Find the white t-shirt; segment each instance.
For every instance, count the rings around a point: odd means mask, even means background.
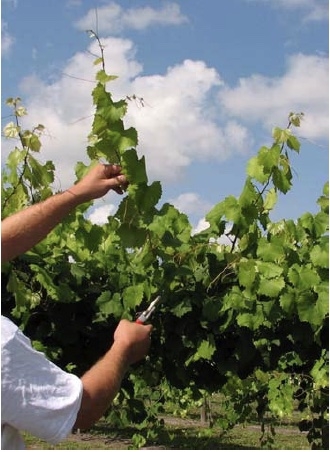
[[[30,341],[17,327],[13,322],[2,316],[1,321],[1,417],[2,449],[16,450],[25,448],[19,431],[26,431],[39,438],[54,444],[65,438],[71,431],[76,419],[81,402],[82,394],[82,382],[77,376],[65,372],[48,360],[43,353],[38,352],[33,349]]]

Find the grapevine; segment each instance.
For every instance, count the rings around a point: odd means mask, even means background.
[[[101,65],[92,94],[95,111],[86,152],[92,166],[99,158],[111,163],[120,163],[130,182],[128,189],[117,210],[103,226],[92,224],[85,215],[90,203],[80,206],[32,250],[3,266],[3,312],[14,318],[35,344],[61,366],[80,375],[103,354],[110,345],[113,331],[121,318],[133,319],[136,311],[142,310],[150,299],[162,290],[164,301],[154,319],[153,343],[148,361],[132,370],[108,415],[108,423],[135,423],[141,426],[135,440],[140,446],[153,439],[160,426],[159,415],[165,396],[146,404],[146,392],[162,392],[170,398],[175,391],[187,392],[196,403],[214,392],[221,392],[225,398],[228,417],[212,421],[226,430],[256,413],[261,427],[261,445],[265,447],[273,442],[275,422],[299,410],[301,430],[306,430],[312,448],[327,448],[328,408],[328,183],[317,201],[320,210],[316,214],[306,213],[296,220],[286,219],[273,223],[269,216],[278,201],[278,193],[289,195],[293,182],[289,153],[302,151],[294,130],[300,123],[304,114],[289,113],[288,128],[274,128],[271,146],[262,146],[247,164],[247,178],[239,197],[229,196],[215,205],[207,214],[208,228],[194,236],[188,217],[169,203],[157,207],[162,195],[161,182],[148,182],[144,156],[138,156],[138,133],[133,127],[126,128],[123,121],[132,95],[115,102],[106,87],[117,77],[106,74],[101,42],[92,30],[91,35],[99,41],[101,56],[95,60],[95,65]],[[51,195],[55,168],[52,162],[39,163],[35,156],[41,149],[42,124],[29,130],[21,130],[20,117],[27,113],[19,99],[8,99],[16,119],[4,128],[4,136],[19,143],[9,155],[2,174],[2,217]],[[77,162],[76,173],[78,179],[84,175],[88,167]],[[226,234],[231,243],[225,246],[218,238]]]

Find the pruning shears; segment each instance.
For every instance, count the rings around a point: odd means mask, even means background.
[[[161,297],[159,294],[150,304],[148,308],[144,311],[143,312],[138,314],[138,316],[136,320],[136,323],[141,324],[143,324],[147,322],[147,321],[151,316],[155,310],[157,306],[160,302],[161,301]]]

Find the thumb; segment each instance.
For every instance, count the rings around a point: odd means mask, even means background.
[[[118,175],[111,176],[108,180],[107,178],[108,186],[112,188],[120,187],[121,185],[126,186],[127,184],[127,180],[125,176],[125,175],[120,174]]]
[[[146,324],[148,325],[144,325],[144,326],[148,332],[150,334],[153,328],[154,327],[150,324]]]

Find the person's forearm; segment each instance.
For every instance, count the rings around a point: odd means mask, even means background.
[[[70,189],[61,193],[55,195],[38,204],[32,205],[6,218],[2,221],[1,232],[1,258],[2,262],[8,261],[25,252],[30,249],[39,242],[72,210],[81,202],[78,196],[74,194]]]
[[[128,368],[128,360],[121,346],[117,346],[116,341],[112,347],[103,358],[99,361],[88,371],[81,378],[83,385],[83,395],[80,409],[78,413],[74,428],[87,429],[100,419],[113,401],[119,390],[123,379]]]
[[[78,205],[85,202],[102,197],[112,189],[119,194],[123,193],[128,183],[126,178],[121,172],[121,167],[117,165],[103,164],[99,163],[92,167],[86,175],[77,183],[63,193],[55,195],[40,203],[31,206],[7,218],[2,221],[2,239],[1,243],[2,249],[2,262],[8,261],[30,249],[40,241],[73,209]]]

